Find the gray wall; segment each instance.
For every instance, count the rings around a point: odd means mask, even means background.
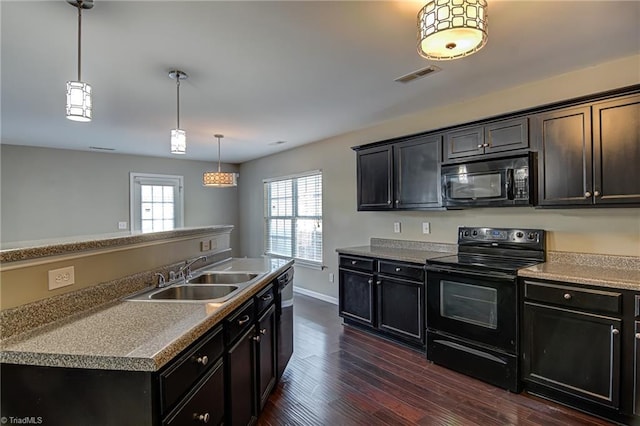
[[[543,228],[549,231],[548,249],[552,250],[640,256],[640,208],[543,210],[530,208],[478,209],[459,211],[435,212],[356,212],[356,161],[353,146],[456,124],[639,83],[640,56],[633,56],[477,98],[464,103],[437,108],[336,137],[242,164],[240,170],[242,178],[239,193],[240,207],[241,251],[243,255],[258,256],[264,252],[262,179],[275,177],[315,169],[323,170],[323,256],[326,269],[320,271],[296,267],[296,286],[332,297],[337,297],[337,259],[336,248],[368,244],[371,237],[455,243],[458,225]],[[427,235],[420,233],[423,220],[431,223],[432,233]],[[393,224],[396,220],[402,223],[401,234],[393,234]],[[335,274],[335,282],[329,282],[329,273]]]
[[[238,209],[237,188],[204,188],[201,183],[203,172],[213,170],[214,164],[210,162],[187,160],[175,158],[163,158],[7,145],[1,145],[0,150],[0,177],[1,193],[0,216],[0,238],[3,244],[10,242],[119,232],[118,221],[126,221],[129,225],[129,172],[179,175],[184,176],[184,227],[228,224],[238,226]],[[239,245],[239,230],[232,231],[231,246],[236,249]],[[225,165],[226,170],[237,170],[236,166]]]

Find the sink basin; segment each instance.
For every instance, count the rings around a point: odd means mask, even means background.
[[[179,285],[166,288],[150,295],[148,299],[157,300],[202,300],[219,299],[227,297],[240,288],[238,286],[230,285]]]
[[[219,272],[205,272],[186,281],[190,284],[241,284],[250,281],[258,276],[258,274],[252,273]]]

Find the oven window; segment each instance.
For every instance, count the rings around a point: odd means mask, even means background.
[[[497,289],[444,280],[440,280],[440,294],[441,296],[440,311],[441,316],[491,329],[497,329]]]
[[[502,197],[503,183],[502,175],[499,171],[494,173],[474,174],[468,174],[464,173],[460,174],[447,176],[449,191],[449,198],[454,199],[473,199],[498,198]]]

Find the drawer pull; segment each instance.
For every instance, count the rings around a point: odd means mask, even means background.
[[[208,423],[210,419],[210,414],[208,413],[201,414],[195,413],[194,412],[193,419],[203,423]]]
[[[594,191],[594,195],[595,197],[599,197],[601,195],[599,191],[595,190],[597,191]]]
[[[368,281],[369,286],[370,285],[373,284],[373,280],[371,277]]]
[[[565,293],[563,297],[564,297],[565,300],[570,300],[572,297],[570,293]]]
[[[395,272],[400,272],[401,270],[401,268],[397,267],[395,268]]]
[[[477,148],[483,148],[484,146],[484,144],[479,144],[478,143]]]
[[[263,301],[268,301],[272,299],[273,297],[274,296],[270,294],[268,295],[262,296],[261,299]]]
[[[238,321],[238,325],[243,325],[248,322],[249,322],[250,318],[249,315],[245,315],[240,319]]]
[[[203,366],[207,365],[208,361],[208,357],[205,355],[206,356],[198,357],[195,359],[196,363],[200,364]]]
[[[611,331],[612,334],[614,335],[618,335],[620,333],[618,329],[614,328]]]
[[[266,327],[265,329],[263,329],[259,330],[259,331],[261,335],[265,335],[267,331]]]
[[[587,191],[586,191],[584,195],[585,198],[590,198],[592,196],[591,192]]]
[[[356,260],[352,260],[351,263],[352,265],[356,265],[357,263],[357,261]]]
[[[381,280],[377,280],[376,283],[378,286],[382,284],[382,281]]]
[[[259,335],[255,336],[253,336],[252,339],[257,342],[260,342],[261,340],[261,336]]]
[[[636,333],[635,336],[636,339],[639,340],[640,340],[640,333]]]

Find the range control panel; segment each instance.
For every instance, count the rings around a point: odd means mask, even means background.
[[[534,229],[520,229],[498,228],[474,227],[459,227],[458,243],[460,244],[496,242],[496,243],[505,242],[519,244],[539,244],[544,242],[544,230]]]

